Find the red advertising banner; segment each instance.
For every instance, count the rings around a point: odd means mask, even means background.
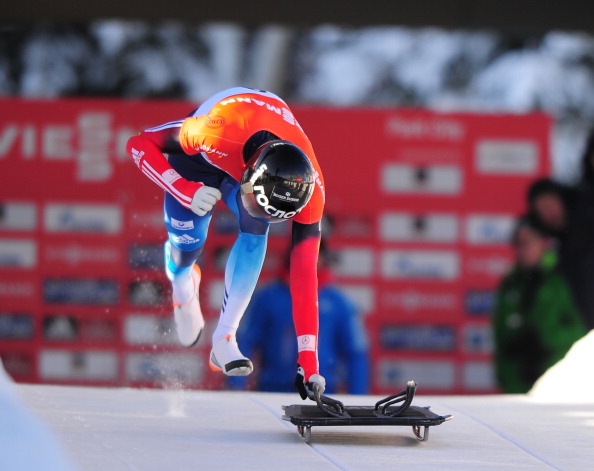
[[[516,216],[524,209],[525,190],[532,180],[549,172],[549,140],[551,120],[543,114],[515,115],[448,114],[408,109],[341,109],[295,106],[293,111],[313,143],[326,178],[329,247],[337,252],[336,279],[359,308],[369,334],[372,357],[372,393],[391,393],[409,379],[417,379],[425,392],[478,393],[497,391],[491,365],[490,313],[495,287],[512,262],[508,239]],[[79,100],[35,101],[2,98],[0,122],[0,266],[0,355],[8,371],[20,381],[87,384],[165,386],[176,380],[188,387],[219,388],[222,378],[207,371],[207,342],[192,350],[178,348],[173,324],[168,283],[162,272],[162,245],[166,237],[162,219],[162,192],[140,173],[123,149],[129,136],[138,130],[183,117],[195,106],[189,103],[162,101]],[[210,329],[214,324],[222,298],[223,266],[236,226],[223,208],[216,212],[201,263],[204,276],[201,298]],[[271,276],[281,265],[290,224],[281,224],[272,230],[263,278]]]

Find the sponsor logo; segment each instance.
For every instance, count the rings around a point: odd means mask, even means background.
[[[465,263],[465,268],[466,274],[473,276],[479,275],[486,276],[497,279],[499,279],[508,272],[512,264],[511,260],[505,257],[496,255],[484,257],[469,257]]]
[[[383,348],[389,350],[419,351],[454,352],[456,345],[456,332],[454,326],[416,325],[382,325],[380,332],[380,343]]]
[[[24,240],[2,239],[4,240],[0,240],[0,267],[23,268],[34,268],[37,264],[37,245],[36,241]]]
[[[374,255],[372,250],[367,248],[343,248],[338,251],[337,261],[334,267],[335,273],[339,276],[348,277],[365,278],[372,277],[374,270]]]
[[[456,142],[460,142],[464,139],[466,132],[464,124],[460,121],[451,118],[435,116],[429,117],[408,118],[397,116],[391,116],[386,119],[385,128],[386,134],[390,136],[397,136],[401,138],[412,140],[434,140]]]
[[[375,218],[372,218],[366,215],[353,215],[346,214],[344,215],[337,216],[330,221],[324,218],[322,222],[323,232],[328,233],[330,232],[339,234],[346,238],[368,239],[372,237],[374,233],[375,223]]]
[[[271,197],[273,197],[281,201],[286,202],[294,203],[299,202],[299,198],[293,197],[291,197],[291,193],[287,192],[283,195],[277,193],[273,191],[272,192]]]
[[[229,154],[216,149],[211,146],[205,144],[201,144],[200,146],[195,149],[199,151],[207,153],[208,154],[214,154],[214,155],[219,157],[220,158],[228,156]]]
[[[114,126],[113,113],[100,111],[86,111],[63,123],[34,124],[16,121],[10,122],[0,129],[0,160],[6,159],[19,158],[25,161],[33,161],[37,160],[71,162],[77,166],[75,178],[79,181],[107,181],[113,176],[115,164],[122,162],[128,163],[129,158],[125,151],[127,139],[135,132],[127,126]],[[35,108],[39,105],[29,105]]]
[[[379,375],[378,382],[380,387],[392,390],[401,386],[407,382],[411,377],[423,385],[423,390],[441,390],[445,391],[453,389],[456,383],[456,370],[454,362],[445,360],[441,361],[437,360],[396,360],[384,359],[379,361],[378,366]]]
[[[108,342],[112,343],[118,341],[120,337],[120,329],[121,325],[119,320],[111,319],[92,318],[90,319],[85,319],[80,326],[80,336],[81,340]]]
[[[460,267],[459,256],[456,252],[450,251],[393,250],[386,250],[383,254],[381,262],[382,273],[385,278],[404,278],[427,279],[453,280],[459,278]]]
[[[495,302],[496,293],[492,290],[470,290],[466,292],[464,300],[465,311],[469,314],[475,316],[487,316],[492,312]]]
[[[252,185],[256,182],[256,181],[267,169],[267,165],[265,164],[261,164],[254,172],[252,176],[249,181]]]
[[[131,268],[138,269],[162,269],[164,265],[163,246],[160,244],[133,244],[128,251],[128,262]]]
[[[121,255],[118,248],[110,246],[99,246],[95,245],[91,246],[73,243],[68,245],[58,246],[45,245],[43,258],[45,262],[52,263],[57,262],[66,263],[71,266],[78,266],[85,263],[102,264],[114,264],[120,261]]]
[[[257,203],[264,209],[265,213],[273,217],[283,219],[289,219],[293,217],[297,214],[302,210],[304,206],[294,211],[290,211],[288,212],[280,210],[271,205],[269,200],[264,191],[264,187],[260,185],[256,185],[253,189],[254,189],[254,193]]]
[[[466,352],[473,353],[490,354],[493,350],[493,336],[491,324],[485,324],[483,325],[465,325],[463,333],[463,347]]]
[[[514,217],[510,215],[502,215],[500,216],[475,214],[468,217],[466,223],[466,238],[469,243],[475,245],[493,244],[500,245],[509,243],[515,222]]]
[[[116,319],[104,318],[96,318],[88,316],[61,315],[50,315],[43,318],[43,335],[45,339],[56,341],[99,341],[104,344],[109,343],[113,343],[119,339],[120,323]]]
[[[180,236],[170,233],[169,232],[169,236],[172,241],[178,244],[194,244],[200,242],[200,239],[192,237],[186,234],[180,235]]]
[[[167,170],[161,174],[161,175],[165,181],[171,185],[172,184],[176,181],[182,178],[175,170],[171,169]]]
[[[45,340],[64,341],[70,341],[77,340],[79,336],[78,332],[79,326],[78,320],[71,316],[57,315],[59,316],[48,316],[43,319],[43,336]]]
[[[114,205],[70,204],[47,204],[44,213],[44,225],[47,232],[82,232],[115,234],[121,232],[122,226],[122,212],[120,208]]]
[[[181,383],[185,385],[197,384],[202,380],[204,373],[204,367],[203,362],[199,356],[189,353],[153,353],[149,354],[145,353],[130,353],[126,356],[125,363],[125,372],[127,380],[131,381],[146,382],[153,382],[162,385],[174,383],[179,385]]]
[[[382,299],[383,305],[387,308],[398,308],[408,312],[415,312],[421,310],[453,310],[458,308],[458,300],[457,295],[451,293],[429,292],[413,290],[408,290],[400,292],[385,292]]]
[[[411,147],[399,146],[397,155],[399,161],[411,164],[415,163],[419,165],[425,165],[429,163],[435,164],[439,162],[446,163],[461,162],[465,159],[465,155],[461,148],[446,148],[440,145],[426,145],[420,146],[419,143],[415,143],[415,145]]]
[[[138,306],[158,306],[164,304],[165,300],[165,287],[161,282],[157,281],[145,280],[147,281],[137,281],[130,284],[128,288],[128,299],[130,304]]]
[[[325,201],[325,188],[323,184],[322,183],[319,172],[315,171],[314,176],[315,181],[318,187],[322,193],[323,200]]]
[[[411,166],[406,164],[387,163],[381,170],[381,187],[384,192],[390,194],[434,194],[457,195],[461,193],[463,182],[463,171],[461,167],[452,165]]]
[[[78,172],[78,178],[83,181],[87,180],[102,181],[110,178],[113,173],[113,166],[110,160],[111,149],[110,148],[115,140],[114,132],[111,126],[112,117],[110,113],[100,112],[88,112],[80,116],[77,122],[77,133],[79,148],[77,151],[77,159],[79,163]]]
[[[163,229],[163,212],[160,210],[149,211],[135,210],[130,219],[129,218],[130,226],[136,229],[149,229],[157,231],[160,233]]]
[[[486,362],[474,361],[465,363],[463,369],[463,382],[464,386],[467,390],[478,391],[487,391],[494,392],[497,388],[497,383],[493,362]]]
[[[390,241],[416,241],[453,243],[457,241],[458,237],[458,220],[455,215],[441,214],[432,214],[420,216],[416,216],[405,213],[384,213],[380,219],[380,233],[383,240]]]
[[[32,282],[4,281],[0,281],[0,296],[4,297],[29,298],[33,297],[36,292],[35,284]]]
[[[183,221],[178,220],[174,218],[171,218],[171,225],[175,228],[181,230],[189,230],[194,229],[194,224],[193,220]]]
[[[127,343],[133,345],[177,345],[178,343],[174,319],[171,317],[160,317],[142,314],[132,314],[126,317],[124,324],[124,336]]]
[[[298,352],[307,351],[316,351],[316,335],[303,335],[297,337],[298,347]]]
[[[220,105],[225,106],[234,103],[248,103],[271,112],[271,113],[280,116],[285,121],[290,124],[301,128],[291,111],[285,107],[281,106],[281,107],[276,106],[259,97],[259,99],[251,97],[245,97],[238,96],[226,99],[219,102]]]
[[[219,115],[208,115],[206,118],[205,126],[210,127],[208,128],[215,129],[220,128],[226,124],[226,120],[223,116]]]
[[[520,140],[482,140],[477,143],[476,148],[476,167],[478,172],[484,174],[528,175],[533,175],[538,171],[539,150],[537,145],[534,141]]]
[[[47,380],[77,380],[100,381],[113,381],[117,379],[118,375],[118,354],[110,351],[78,351],[74,352],[69,350],[45,349],[40,352],[39,361],[39,374],[42,379]]]
[[[348,284],[340,283],[339,288],[346,297],[352,301],[361,315],[367,315],[375,310],[376,300],[376,295],[374,287],[360,284]]]
[[[114,280],[90,279],[54,279],[50,278],[43,281],[43,298],[46,303],[51,304],[70,304],[93,305],[115,305],[120,301],[119,286],[118,282]]]
[[[131,150],[133,159],[135,164],[139,167],[140,167],[140,162],[145,153],[143,152],[145,151],[138,151],[137,149],[133,148]]]
[[[34,327],[33,316],[28,314],[0,313],[0,339],[9,340],[14,340],[33,339]]]
[[[35,204],[31,203],[0,203],[0,230],[32,231],[36,229],[37,225],[37,209]]]

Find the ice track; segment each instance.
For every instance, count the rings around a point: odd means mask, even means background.
[[[454,414],[453,420],[431,428],[431,439],[424,443],[418,442],[407,427],[313,427],[312,445],[305,444],[292,424],[281,420],[281,406],[302,401],[296,395],[232,392],[167,390],[143,390],[4,384],[0,389],[0,470],[154,471],[217,470],[370,470],[374,469],[455,470],[551,470],[584,471],[592,469],[594,434],[594,402],[579,404],[546,403],[528,396],[506,396],[444,397],[416,395],[413,405],[431,405],[436,414]],[[379,398],[338,396],[347,404],[369,405]],[[15,403],[28,420],[14,413]]]

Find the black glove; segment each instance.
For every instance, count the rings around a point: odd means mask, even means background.
[[[301,398],[304,400],[308,398],[314,401],[316,400],[316,394],[320,397],[324,392],[326,384],[324,377],[318,374],[311,375],[310,381],[306,382],[305,381],[303,368],[298,365],[297,373],[294,384],[299,393]]]

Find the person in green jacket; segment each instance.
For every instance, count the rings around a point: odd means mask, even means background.
[[[497,379],[503,393],[525,393],[548,368],[563,358],[574,342],[583,336],[586,332],[566,281],[556,268],[556,255],[551,249],[551,239],[532,215],[526,215],[518,220],[512,239],[512,243],[516,254],[516,262],[510,271],[502,280],[498,289],[493,317],[495,349],[494,357]]]

